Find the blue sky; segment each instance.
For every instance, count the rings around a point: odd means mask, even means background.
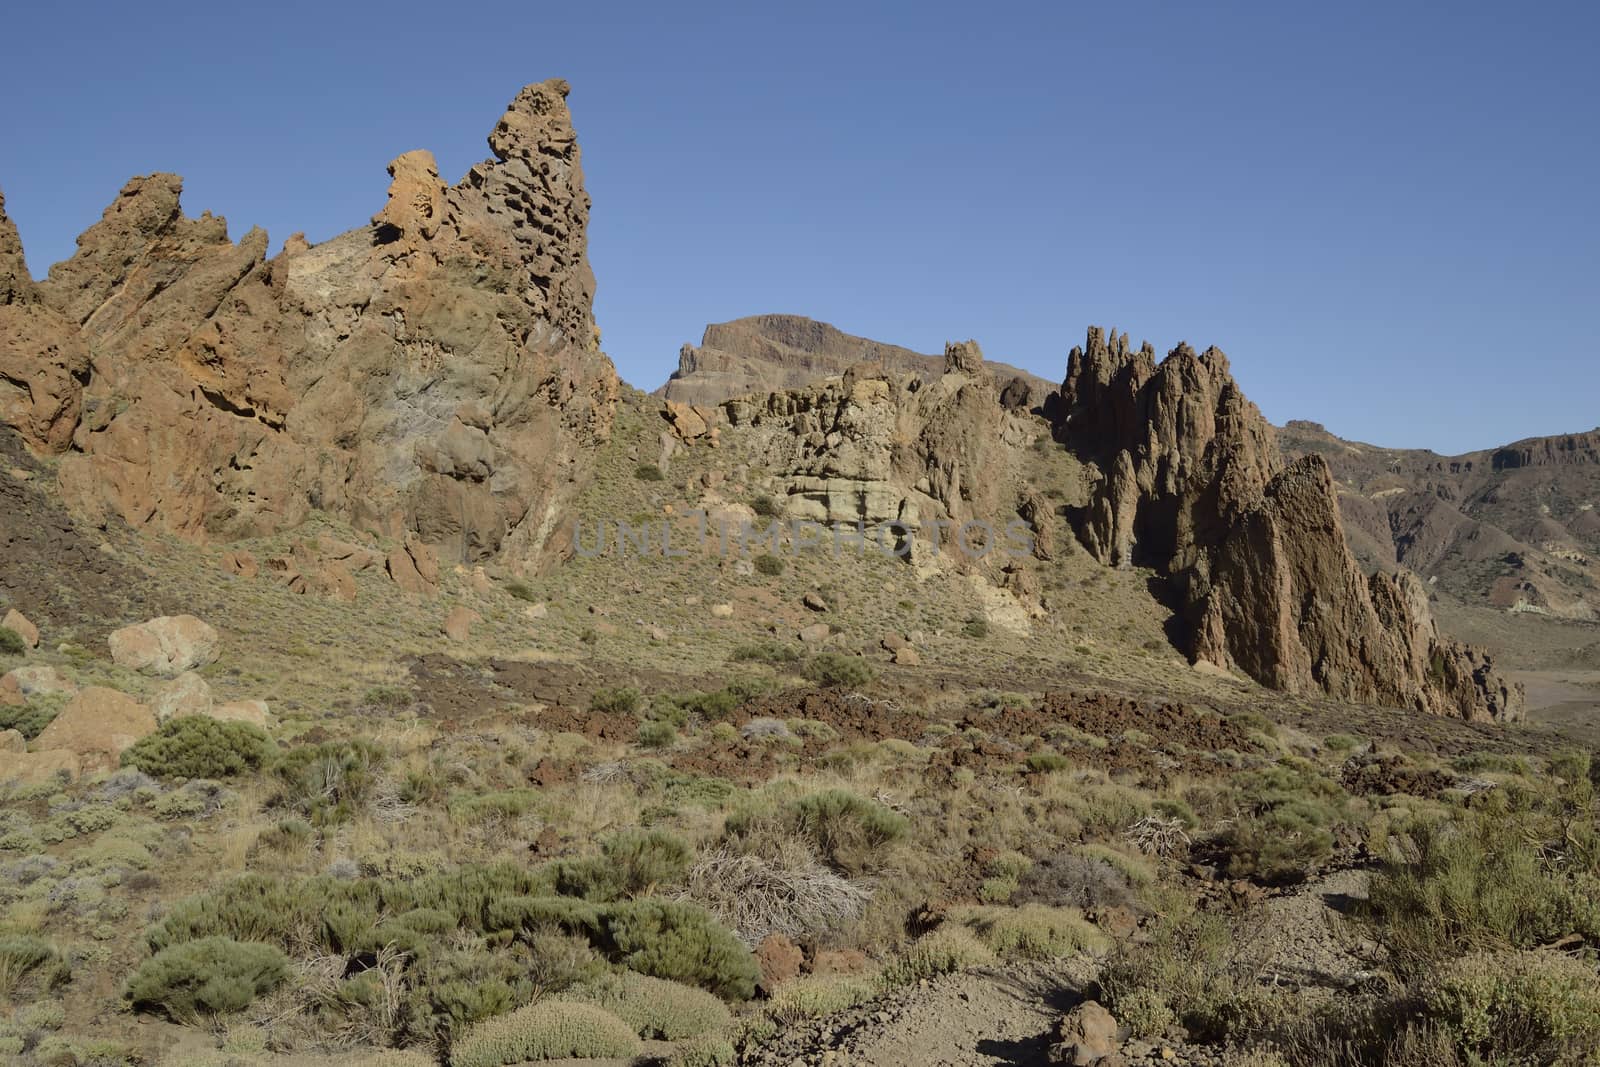
[[[166,169],[186,176],[185,208],[226,215],[234,237],[259,224],[278,242],[296,230],[317,241],[362,223],[383,204],[387,161],[409,148],[431,148],[450,181],[488,154],[484,138],[520,84],[566,76],[594,206],[590,240],[605,347],[629,382],[654,388],[706,323],[769,310],[809,314],[852,332],[935,352],[946,339],[977,337],[987,353],[1056,380],[1088,323],[1112,325],[1165,351],[1182,340],[1225,349],[1246,391],[1272,419],[1315,418],[1346,437],[1453,452],[1600,424],[1600,25],[1600,4],[828,4],[542,4],[524,3],[418,4],[149,4],[14,6],[2,20],[0,182],[37,276],[66,255],[130,175]]]

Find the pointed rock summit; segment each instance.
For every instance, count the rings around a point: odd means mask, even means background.
[[[1135,351],[1124,335],[1090,328],[1085,345],[1071,352],[1065,384],[1045,406],[1054,432],[1095,474],[1088,504],[1076,518],[1078,538],[1094,557],[1111,566],[1151,565],[1172,581],[1194,658],[1242,672],[1271,687],[1479,720],[1514,720],[1522,715],[1522,691],[1503,680],[1485,655],[1437,632],[1425,590],[1414,574],[1363,574],[1346,544],[1334,483],[1321,456],[1308,456],[1284,468],[1272,427],[1238,388],[1223,352],[1180,345],[1158,364],[1148,343]]]
[[[37,450],[59,454],[62,493],[74,510],[100,524],[115,519],[201,541],[260,535],[295,525],[317,508],[387,537],[416,537],[453,563],[497,558],[518,569],[535,569],[560,555],[558,516],[582,486],[588,456],[609,434],[619,382],[601,351],[591,311],[595,282],[586,258],[587,195],[563,80],[524,87],[488,136],[493,158],[473,166],[458,185],[446,185],[428,151],[406,152],[391,163],[388,200],[368,224],[314,246],[295,236],[270,260],[266,233],[256,229],[234,244],[221,217],[183,215],[180,178],[166,173],[133,178],[78,243],[77,253],[34,284],[23,264],[15,229],[0,210],[0,414]]]

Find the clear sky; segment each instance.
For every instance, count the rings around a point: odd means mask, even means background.
[[[1180,341],[1224,348],[1246,390],[1272,420],[1314,418],[1345,437],[1454,452],[1600,424],[1600,3],[910,3],[901,4],[275,3],[10,5],[0,22],[0,182],[37,276],[62,257],[130,175],[168,169],[186,176],[185,208],[226,215],[235,239],[258,223],[278,242],[296,230],[316,241],[363,223],[384,203],[387,161],[409,148],[431,148],[449,181],[489,154],[483,138],[523,82],[566,76],[594,206],[590,242],[605,346],[628,382],[652,389],[707,322],[770,311],[804,313],[870,337],[936,352],[946,339],[978,338],[987,353],[1056,380],[1088,323],[1112,325],[1165,351]]]

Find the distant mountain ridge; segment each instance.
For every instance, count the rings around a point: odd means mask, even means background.
[[[680,349],[678,369],[653,394],[675,402],[712,406],[738,396],[802,388],[822,377],[841,374],[855,363],[878,362],[895,374],[914,374],[932,380],[943,373],[944,356],[919,353],[904,347],[848,334],[831,325],[799,315],[764,314],[706,326],[700,346],[686,344]],[[1003,392],[1011,385],[1007,402],[1012,406],[1033,406],[1056,387],[1055,383],[1003,363],[989,361],[986,366]]]
[[[1342,509],[1353,548],[1364,561],[1381,566],[1400,564],[1434,579],[1455,596],[1504,609],[1539,612],[1574,619],[1600,619],[1600,430],[1529,438],[1498,447],[1452,456],[1416,449],[1388,449],[1338,438],[1316,422],[1290,421],[1278,434],[1285,455],[1322,454],[1338,482]]]

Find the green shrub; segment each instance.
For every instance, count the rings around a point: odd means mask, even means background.
[[[727,1038],[713,1034],[691,1039],[675,1047],[665,1063],[665,1067],[733,1067],[738,1061],[738,1053],[733,1043]]]
[[[128,982],[123,995],[135,1011],[159,1011],[178,1022],[196,1022],[205,1017],[243,1011],[257,996],[275,989],[288,975],[288,960],[282,951],[270,945],[235,941],[224,938],[207,938],[167,948],[142,963]]]
[[[1600,943],[1600,879],[1587,864],[1562,863],[1560,857],[1546,855],[1537,842],[1549,839],[1526,818],[1504,813],[1487,816],[1467,813],[1441,824],[1418,822],[1412,829],[1410,842],[1387,858],[1375,876],[1360,915],[1373,929],[1374,936],[1388,947],[1396,969],[1405,975],[1430,973],[1442,956],[1467,950],[1530,949],[1573,933]]]
[[[346,821],[361,808],[378,771],[384,763],[385,754],[377,744],[363,739],[351,739],[297,747],[283,754],[271,769],[281,788],[276,802],[304,814],[316,827]]]
[[[516,1010],[534,1000],[535,990],[525,958],[527,951],[492,949],[481,942],[472,946],[423,954],[407,973],[406,1027],[415,1040],[440,1042],[445,1045],[475,1023]]]
[[[904,836],[910,824],[904,816],[878,803],[842,789],[831,789],[798,798],[789,806],[789,818],[794,830],[810,839],[824,857],[836,862],[851,852],[878,850]]]
[[[805,975],[784,982],[774,991],[768,1005],[768,1010],[774,1018],[786,1025],[835,1014],[871,1000],[881,992],[881,985],[874,976],[848,975]]]
[[[217,779],[255,771],[267,763],[275,751],[274,743],[262,729],[250,723],[218,720],[201,715],[170,719],[155,732],[141,739],[122,753],[121,763],[157,778]]]
[[[873,668],[863,657],[831,652],[822,652],[810,657],[805,663],[802,672],[807,679],[824,686],[859,686],[867,684],[875,678]]]
[[[904,985],[995,962],[995,954],[970,930],[960,925],[946,924],[919,939],[900,957],[892,962],[883,972],[883,981],[889,985]]]
[[[0,627],[0,655],[20,656],[26,654],[28,646],[20,634],[6,627]]]
[[[777,576],[782,574],[786,568],[785,560],[771,553],[763,553],[756,556],[753,561],[753,565],[756,571],[767,576]]]
[[[717,923],[702,908],[680,901],[639,900],[613,906],[603,917],[606,939],[619,961],[631,969],[650,976],[699,986],[729,1000],[745,1000],[752,996],[761,973],[752,955],[731,931]]]
[[[965,636],[975,639],[983,639],[989,635],[989,624],[982,616],[971,616],[963,623],[962,632]]]
[[[591,1004],[543,1000],[508,1014],[488,1019],[469,1029],[451,1049],[450,1060],[452,1067],[497,1067],[524,1062],[556,1059],[631,1058],[639,1052],[640,1042],[628,1024],[615,1016]]]
[[[638,742],[645,747],[655,749],[660,749],[669,747],[677,741],[677,730],[670,722],[660,721],[652,721],[641,724],[638,731]]]
[[[0,936],[0,998],[9,997],[26,982],[32,982],[45,991],[52,990],[66,982],[70,976],[70,965],[58,950],[49,942],[32,935]]]
[[[1256,937],[1241,937],[1223,916],[1208,913],[1192,912],[1163,918],[1148,941],[1124,941],[1110,954],[1099,971],[1102,997],[1109,1009],[1130,1026],[1152,1027],[1133,1031],[1136,1038],[1159,1039],[1175,1020],[1196,1040],[1213,1042],[1258,1029],[1274,1012],[1274,993],[1260,983],[1262,943]]]
[[[1031,773],[1048,773],[1068,769],[1073,765],[1071,760],[1059,753],[1050,751],[1038,751],[1030,754],[1023,763]]]
[[[537,600],[537,596],[534,590],[524,581],[518,579],[514,579],[507,582],[504,588],[509,595],[516,599],[527,602],[533,602]]]
[[[780,516],[782,510],[778,503],[769,495],[762,494],[755,497],[750,504],[756,516],[770,518],[775,518]]]
[[[25,739],[30,741],[37,737],[43,730],[58,714],[60,707],[59,703],[42,700],[36,697],[28,703],[18,706],[0,705],[0,730],[15,729],[22,733]],[[0,632],[11,633],[8,629]]]
[[[1084,952],[1104,952],[1110,945],[1109,940],[1075,908],[1062,908],[1031,904],[1017,908],[969,906],[957,909],[951,914],[951,919],[970,929],[1000,957],[1044,960]]]
[[[1559,953],[1531,951],[1472,955],[1446,964],[1428,984],[1424,995],[1426,1016],[1476,1062],[1496,1064],[1582,1062],[1600,1046],[1600,984],[1592,964]]]
[[[772,665],[781,665],[797,663],[803,658],[802,650],[795,646],[770,640],[747,644],[742,644],[736,647],[730,658],[737,662],[757,662]]]
[[[642,695],[637,688],[626,686],[621,687],[605,688],[596,691],[590,700],[590,708],[595,711],[612,713],[631,714],[639,709],[642,702]]]
[[[601,844],[601,856],[580,860],[563,861],[555,865],[556,888],[560,893],[600,902],[647,895],[659,888],[678,885],[685,880],[691,860],[691,850],[681,839],[660,830],[629,830],[610,837]]]
[[[1246,813],[1209,842],[1226,865],[1227,873],[1234,878],[1252,877],[1269,882],[1294,881],[1304,876],[1308,868],[1333,853],[1335,827],[1349,818],[1348,797],[1342,788],[1302,760],[1285,760],[1269,768],[1239,775],[1233,785]]]
[[[731,1024],[733,1017],[720,999],[701,989],[633,972],[606,975],[595,981],[577,986],[561,994],[561,999],[594,1004],[621,1018],[642,1038],[675,1041],[724,1032]]]
[[[659,482],[664,480],[665,476],[661,469],[656,464],[640,464],[635,468],[634,475],[637,480],[648,482]]]

